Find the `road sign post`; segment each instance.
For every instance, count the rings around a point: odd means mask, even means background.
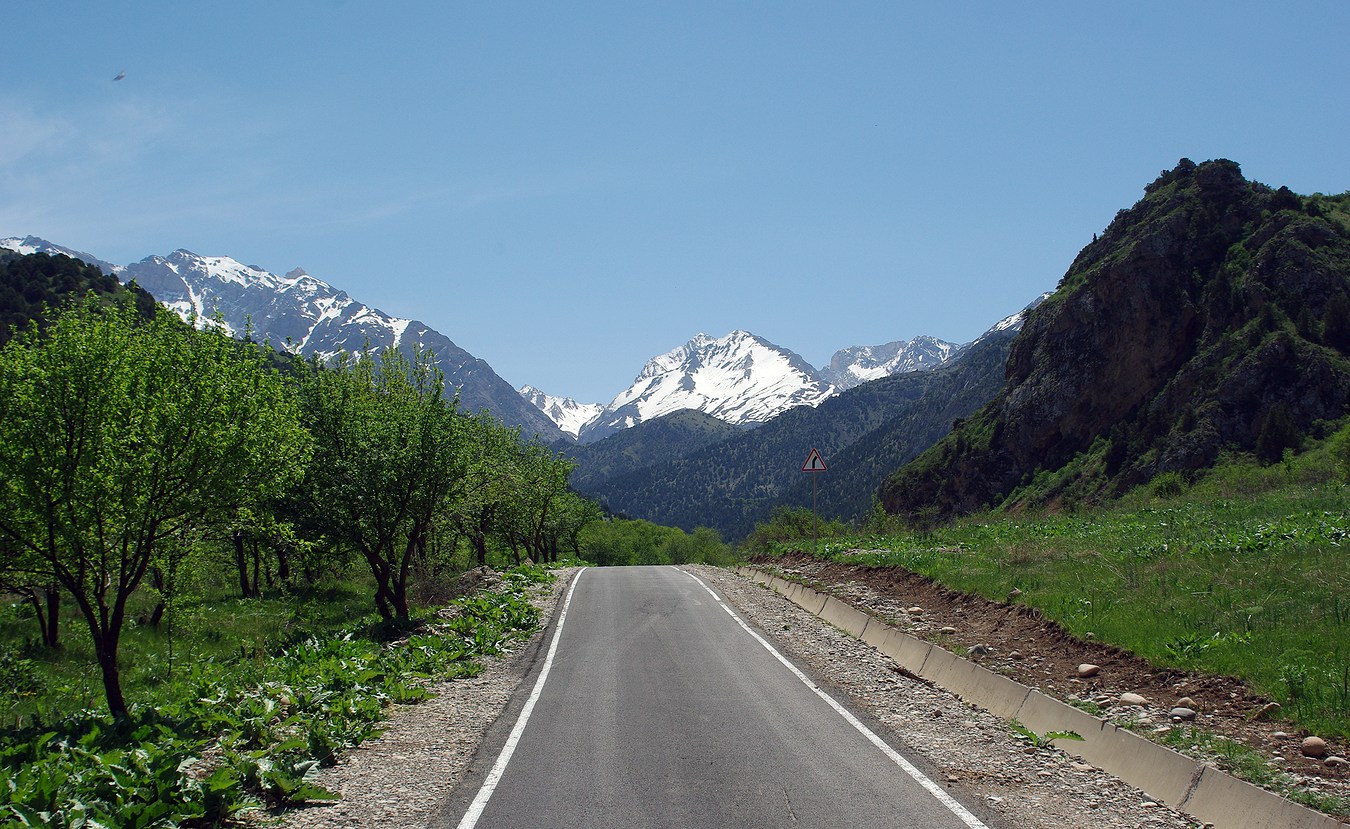
[[[814,555],[818,558],[819,550],[818,536],[819,532],[819,515],[817,509],[817,474],[826,471],[826,465],[818,450],[813,447],[802,467],[802,471],[812,475],[812,509],[814,521],[813,530],[813,541]]]

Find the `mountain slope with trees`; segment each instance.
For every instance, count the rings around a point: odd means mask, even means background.
[[[68,301],[91,292],[101,297],[115,297],[127,291],[135,291],[138,310],[145,319],[152,315],[155,300],[149,294],[133,286],[124,286],[114,276],[106,275],[99,267],[62,254],[36,253],[27,256],[0,248],[0,344],[7,342],[31,322],[42,320],[45,310],[60,307]]]
[[[955,363],[937,371],[901,374],[863,384],[813,406],[795,407],[761,426],[664,461],[628,470],[611,461],[614,473],[607,477],[590,469],[597,455],[581,454],[577,488],[614,511],[689,530],[702,526],[713,528],[730,538],[742,537],[780,505],[811,506],[810,482],[799,469],[812,447],[824,454],[829,468],[821,480],[821,511],[832,517],[855,518],[867,513],[881,475],[923,450],[950,428],[953,420],[972,413],[999,389],[1008,348],[1016,328],[993,332],[971,345]],[[603,452],[607,443],[625,438],[621,433],[597,444],[588,452]],[[645,433],[635,429],[629,440],[640,439]],[[628,447],[628,454],[644,451]]]
[[[886,510],[917,520],[934,520],[991,507],[1054,505],[1109,498],[1167,472],[1188,479],[1232,452],[1250,452],[1269,462],[1350,409],[1350,195],[1305,197],[1246,180],[1237,164],[1223,159],[1197,165],[1185,159],[1146,188],[1145,196],[1080,253],[1063,278],[1056,293],[1030,314],[1009,356],[1005,386],[991,402],[882,485],[879,494]]]

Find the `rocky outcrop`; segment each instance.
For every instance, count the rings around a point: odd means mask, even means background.
[[[1145,196],[1080,253],[1054,294],[1030,314],[1008,357],[1003,390],[990,404],[881,486],[880,497],[888,510],[916,517],[943,517],[997,505],[1035,504],[1116,494],[1168,471],[1190,475],[1213,464],[1225,449],[1277,456],[1320,421],[1344,416],[1350,408],[1350,367],[1343,318],[1350,309],[1350,247],[1345,198],[1305,197],[1245,180],[1235,162],[1220,160],[1197,165],[1185,160],[1147,187]]]

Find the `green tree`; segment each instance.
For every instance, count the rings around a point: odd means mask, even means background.
[[[143,322],[128,302],[102,309],[91,297],[59,314],[43,336],[34,326],[0,350],[0,530],[7,542],[8,569],[45,567],[74,600],[89,628],[110,711],[117,717],[128,713],[119,676],[118,649],[129,600],[152,565],[182,549],[168,540],[221,517],[246,498],[280,489],[303,463],[307,445],[296,408],[280,377],[265,368],[261,350],[244,346],[216,330],[194,331],[163,308]]]
[[[465,469],[463,442],[466,430],[455,403],[444,399],[444,378],[429,352],[415,348],[411,360],[395,347],[374,356],[368,350],[357,356],[341,355],[330,369],[315,366],[303,383],[304,417],[315,442],[315,456],[307,471],[304,490],[312,525],[323,525],[331,537],[355,548],[365,559],[376,581],[375,606],[384,619],[406,621],[410,614],[407,589],[415,558],[425,551],[434,523],[452,494],[463,485]]]
[[[485,412],[466,422],[467,435],[464,482],[448,511],[449,519],[462,536],[470,542],[479,566],[488,565],[488,542],[497,531],[500,518],[523,485],[519,473],[520,429],[508,429]]]
[[[572,494],[568,488],[568,479],[576,464],[535,441],[520,447],[516,454],[516,486],[498,525],[500,533],[519,562],[523,553],[540,562],[557,560],[560,541],[570,532],[567,499]]]

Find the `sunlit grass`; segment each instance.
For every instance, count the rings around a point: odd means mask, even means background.
[[[1028,516],[984,515],[924,533],[866,533],[822,540],[820,556],[854,564],[903,567],[958,590],[1001,601],[1015,588],[1022,592],[1016,601],[1038,609],[1075,635],[1121,646],[1160,666],[1241,677],[1283,706],[1285,715],[1314,733],[1350,739],[1350,500],[1350,490],[1335,476],[1307,469],[1326,460],[1314,455],[1302,464],[1271,468],[1234,466],[1175,498],[1160,499],[1144,491],[1107,509],[1075,514]]]

